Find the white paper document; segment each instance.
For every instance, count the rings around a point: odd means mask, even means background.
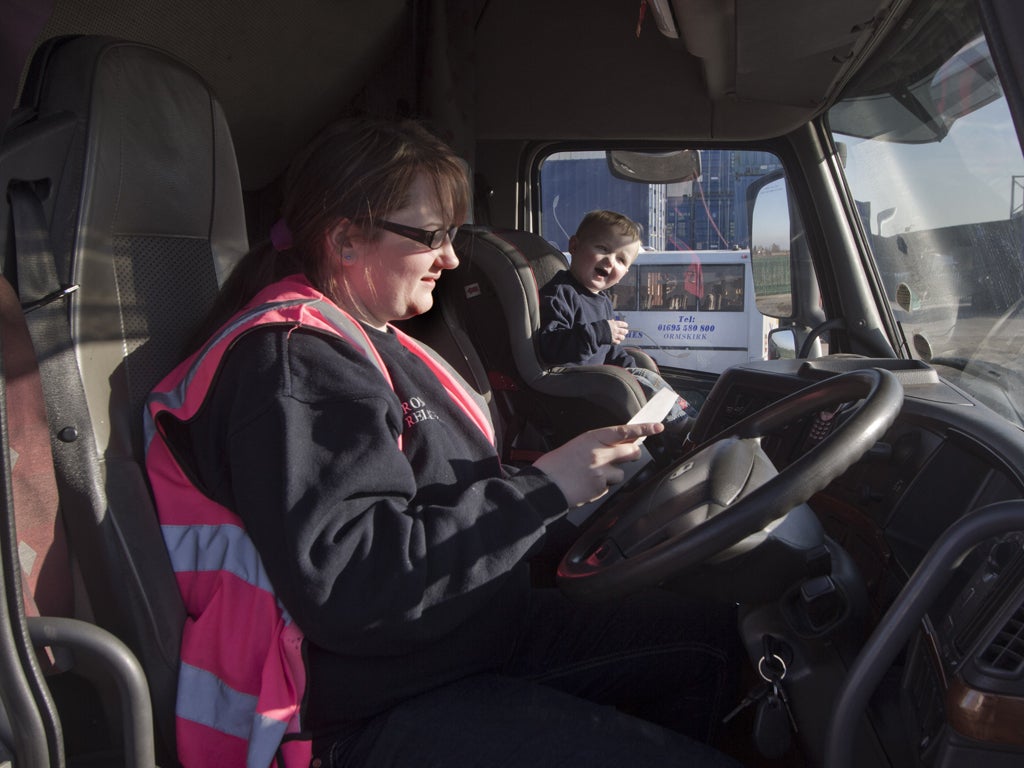
[[[629,420],[629,424],[660,422],[667,416],[672,407],[678,400],[678,395],[671,389],[666,387],[660,390]],[[646,437],[640,437],[637,442],[641,444]]]

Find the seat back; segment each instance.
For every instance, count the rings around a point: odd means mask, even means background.
[[[37,361],[17,295],[8,281],[0,276],[0,422],[0,460],[3,464],[3,492],[0,499],[0,561],[21,567],[3,569],[4,595],[20,594],[23,602],[4,601],[0,644],[3,684],[0,688],[0,756],[33,764],[59,764],[64,755],[64,737],[54,701],[44,676],[68,668],[67,654],[62,652],[59,661],[52,646],[36,652],[29,640],[29,617],[49,616],[72,617],[74,606],[70,561],[60,518],[45,409]],[[4,755],[4,746],[12,750],[14,755]]]
[[[11,489],[16,518],[19,563],[22,569],[24,608],[26,615],[68,617],[75,615],[70,560],[60,511],[38,364],[15,290],[5,278],[0,277],[0,347],[2,351],[8,437],[11,454]]]
[[[39,358],[62,513],[92,619],[126,643],[142,663],[151,690],[163,765],[174,762],[173,718],[183,607],[160,531],[144,470],[141,425],[145,394],[180,360],[194,323],[205,314],[224,279],[247,248],[241,187],[232,143],[223,112],[207,85],[184,63],[150,46],[86,35],[50,41],[37,50],[27,76],[18,117],[9,128],[0,151],[0,181],[7,189],[13,212],[2,222],[3,268],[17,288]]]
[[[634,377],[624,370],[613,366],[548,366],[540,357],[535,339],[540,326],[539,289],[559,271],[569,267],[565,256],[541,237],[530,232],[475,226],[461,227],[454,244],[461,264],[443,277],[439,285],[439,297],[471,340],[481,359],[506,425],[505,459],[512,460],[535,449],[543,452],[588,429],[625,422],[647,401]]]
[[[495,432],[495,442],[499,447],[504,441],[504,422],[480,358],[470,338],[461,325],[452,315],[452,307],[436,299],[431,309],[424,313],[393,323],[399,328],[431,349],[444,359],[461,378],[465,384],[487,407],[489,417]]]

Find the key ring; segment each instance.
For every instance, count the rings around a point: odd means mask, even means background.
[[[774,683],[783,680],[787,672],[787,668],[785,662],[778,654],[772,653],[770,658],[779,665],[781,671],[776,677],[770,677],[764,670],[767,657],[763,656],[759,659],[757,667],[758,673],[766,683]]]

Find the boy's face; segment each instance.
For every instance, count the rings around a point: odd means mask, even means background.
[[[637,257],[640,245],[638,240],[620,233],[611,227],[593,230],[584,237],[571,236],[569,243],[569,251],[572,256],[570,270],[577,281],[590,291],[595,293],[612,287],[620,281]]]

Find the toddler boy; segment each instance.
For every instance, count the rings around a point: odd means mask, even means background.
[[[638,256],[641,236],[640,226],[624,215],[613,211],[599,210],[587,213],[569,241],[570,268],[555,275],[540,291],[541,324],[538,341],[541,357],[550,365],[579,365],[608,364],[625,368],[635,376],[648,399],[668,385],[657,372],[639,366],[633,356],[621,345],[628,331],[628,323],[614,318],[611,298],[606,291],[621,280]],[[666,427],[676,431],[688,426],[690,416],[695,415],[686,400],[680,398],[665,420]]]

